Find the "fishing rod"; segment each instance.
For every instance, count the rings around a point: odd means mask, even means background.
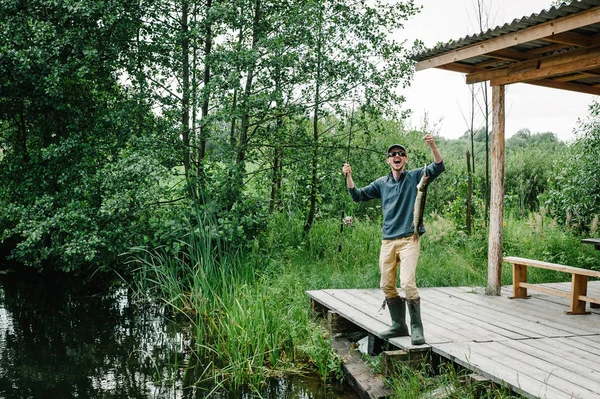
[[[340,234],[338,248],[338,252],[342,253],[342,244],[344,228],[345,220],[345,199],[343,199],[341,213],[340,230]],[[354,99],[353,97],[349,132],[347,150],[346,164],[349,162],[351,141],[352,135],[353,124],[354,114]],[[347,191],[346,175],[344,175],[344,190]]]

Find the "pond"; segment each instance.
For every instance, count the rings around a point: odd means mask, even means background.
[[[132,293],[122,285],[85,285],[71,277],[44,277],[38,274],[12,272],[0,274],[0,398],[187,398],[246,399],[260,397],[275,399],[358,399],[357,395],[347,386],[325,388],[319,379],[295,377],[271,380],[260,394],[245,392],[211,392],[204,389],[184,387],[182,371],[172,371],[182,367],[168,367],[185,364],[189,356],[187,341],[178,325],[164,316],[162,308],[156,305],[139,305],[132,298]]]

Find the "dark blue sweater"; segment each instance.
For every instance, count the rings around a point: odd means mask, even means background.
[[[408,171],[404,170],[396,183],[393,177],[392,172],[374,181],[366,187],[349,189],[350,195],[355,202],[366,201],[373,199],[381,198],[383,216],[382,239],[396,239],[412,235],[415,227],[411,227],[413,220],[413,210],[417,193],[417,185],[423,176],[424,168],[419,168]],[[434,162],[427,166],[428,184],[432,182],[437,176],[445,170],[444,162],[437,164]],[[426,229],[422,228],[420,234],[424,233]]]

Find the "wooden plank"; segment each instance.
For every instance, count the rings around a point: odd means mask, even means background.
[[[324,290],[316,292],[306,292],[313,296],[319,296],[324,303],[326,303],[341,315],[361,328],[375,335],[389,328],[392,323],[387,310],[381,311],[381,302],[377,295],[369,295],[371,302],[366,302],[357,296],[358,290]],[[416,346],[412,344],[409,336],[389,339],[388,341],[399,348],[411,351],[420,351],[428,349],[429,345],[422,345]],[[445,336],[447,330],[443,330],[442,335],[435,335],[435,341],[440,342],[449,340]],[[425,339],[432,340],[433,334],[427,334]],[[372,294],[380,290],[371,290]]]
[[[579,298],[580,300],[589,302],[593,303],[600,304],[600,298],[596,297],[593,297],[585,295],[580,295]]]
[[[371,292],[365,293],[364,290],[341,290],[336,293],[337,297],[345,301],[359,300],[364,311],[373,315],[372,317],[377,320],[383,320],[388,323],[386,327],[375,331],[370,331],[376,335],[391,325],[391,321],[388,310],[381,310],[381,306],[383,295],[379,296],[380,290],[371,290]],[[459,339],[459,336],[454,333],[448,333],[448,325],[440,329],[438,325],[434,325],[425,315],[422,310],[422,317],[424,325],[426,343],[435,342],[446,342],[452,338]],[[389,342],[398,347],[407,350],[424,350],[422,345],[415,346],[411,344],[410,337],[400,337],[389,339]],[[410,323],[407,316],[407,325]]]
[[[568,305],[565,300],[562,303],[553,301],[559,299],[559,297],[538,294],[532,295],[531,299],[524,299],[515,301],[507,299],[511,291],[508,287],[503,289],[503,295],[498,303],[491,302],[490,306],[496,308],[500,306],[508,313],[524,319],[538,323],[542,326],[555,328],[558,334],[553,336],[562,336],[583,335],[596,334],[600,329],[600,320],[586,320],[586,323],[581,323],[577,316],[564,315],[564,310],[568,309]],[[512,306],[504,306],[506,302],[512,302]],[[505,299],[504,303],[501,301]]]
[[[389,312],[386,310],[380,310],[383,296],[380,290],[357,289],[355,290],[346,290],[347,293],[355,296],[365,302],[363,306],[367,306],[369,310],[364,310],[367,312],[372,312],[377,319],[382,318],[389,319]],[[426,343],[431,343],[448,342],[452,339],[448,335],[448,329],[429,322],[429,316],[422,312],[422,316],[425,332]],[[389,339],[389,342],[398,347],[406,350],[415,351],[425,350],[422,345],[412,345],[409,337],[398,337]],[[427,306],[426,301],[421,300],[426,304],[421,308],[423,309]],[[410,322],[407,316],[407,325]]]
[[[592,38],[571,32],[563,32],[565,33],[556,34],[550,37],[544,38],[549,42],[572,45],[583,47],[588,46],[592,43]]]
[[[467,315],[472,318],[488,323],[490,329],[495,328],[501,334],[512,339],[539,338],[546,336],[539,333],[541,327],[537,323],[525,321],[520,317],[516,317],[507,313],[500,307],[493,307],[488,305],[487,299],[497,298],[482,295],[461,293],[458,292],[452,296],[455,300],[446,300],[445,305],[449,310]],[[550,331],[554,333],[555,329]]]
[[[537,291],[570,299],[572,296],[571,292],[567,292],[560,290],[555,289],[542,285],[538,284],[524,283],[523,282],[518,285],[523,288]]]
[[[597,281],[588,281],[587,288],[587,295],[580,295],[579,298],[580,300],[585,301],[596,304],[600,303],[600,288]],[[544,283],[544,285],[564,292],[570,292],[570,285],[564,285],[570,283]]]
[[[426,342],[429,343],[435,343],[448,342],[453,339],[464,339],[464,335],[458,335],[453,332],[448,332],[449,325],[442,323],[437,323],[436,321],[438,314],[430,312],[429,308],[430,302],[421,294],[421,314],[424,327]],[[409,344],[410,340],[405,338],[394,338],[390,339],[391,343],[398,346],[412,351],[420,347]],[[373,291],[364,290],[360,290],[355,294],[357,295],[367,302],[373,301]],[[410,327],[410,319],[407,311],[407,323]]]
[[[510,388],[528,398],[581,398],[600,399],[600,325],[599,315],[581,316],[569,316],[557,311],[568,307],[568,301],[560,296],[537,294],[530,299],[509,300],[506,296],[489,296],[471,293],[477,290],[471,287],[446,287],[442,288],[421,288],[422,314],[427,342],[425,347],[460,364],[497,383],[503,383]],[[309,296],[346,318],[345,312],[349,312],[355,320],[368,324],[367,330],[380,331],[388,326],[389,312],[380,310],[384,295],[378,289],[308,291]],[[445,339],[451,338],[457,342],[430,343],[428,332],[434,331]],[[571,282],[543,284],[545,288],[566,292]],[[589,281],[588,293],[600,292],[600,281]],[[410,336],[388,340],[395,345],[395,339],[410,344]],[[505,294],[510,293],[513,287],[505,286],[500,289]],[[464,341],[465,337],[475,340],[494,339],[489,342]],[[545,334],[556,334],[559,338],[538,338]],[[529,334],[540,339],[528,339]],[[575,337],[574,333],[587,334]]]
[[[451,305],[443,306],[437,302],[433,302],[428,307],[431,311],[433,316],[448,322],[455,329],[462,332],[468,340],[478,342],[511,339],[522,339],[527,338],[527,336],[507,329],[503,326],[490,323],[491,319],[482,317],[477,317],[477,313],[472,311],[473,309],[471,306],[471,311],[461,312],[458,308]]]
[[[495,343],[487,343],[481,353],[483,355],[487,355],[489,359],[499,364],[511,367],[518,371],[560,391],[578,398],[600,398],[593,389],[585,386],[578,386],[574,384],[572,379],[564,376],[560,367],[540,361],[527,353],[520,351],[509,352],[506,345],[510,343],[517,342],[523,343],[548,341],[549,339],[544,340],[507,341]],[[542,350],[547,350],[549,344],[544,344]],[[593,385],[593,381],[585,381]],[[523,378],[521,374],[519,381]]]
[[[470,316],[472,318],[489,324],[491,329],[495,329],[500,334],[511,339],[540,338],[550,336],[566,336],[564,331],[542,325],[538,322],[534,320],[524,320],[522,312],[508,313],[500,306],[492,306],[491,302],[497,302],[499,298],[477,294],[472,294],[461,292],[455,289],[436,288],[428,291],[430,298],[436,291],[448,298],[448,293],[452,292],[449,299],[441,296],[438,302],[443,305],[448,311],[452,311]]]
[[[550,78],[570,73],[581,72],[600,67],[600,55],[594,55],[596,56],[573,61],[558,65],[545,66],[541,66],[537,69],[514,73],[512,74],[507,72],[506,76],[497,77],[490,79],[490,86],[499,86],[517,83],[521,83]]]
[[[534,57],[513,64],[500,66],[496,68],[491,68],[470,72],[466,77],[467,84],[479,83],[488,80],[492,80],[520,76],[521,73],[532,71],[542,71],[549,68],[556,68],[552,70],[557,74],[562,75],[568,73],[578,72],[576,66],[578,65],[577,61],[581,61],[593,59],[600,55],[600,49],[594,47],[590,48],[586,47],[581,49],[564,52],[553,55]],[[556,69],[558,65],[563,65],[563,69]],[[521,82],[521,79],[517,81],[512,81],[509,83],[514,83]],[[574,64],[576,70],[570,70]],[[566,70],[566,72],[559,72],[562,70]],[[537,74],[530,74],[534,76]]]
[[[571,46],[563,44],[559,44],[555,43],[556,44],[552,44],[537,48],[527,51],[527,54],[533,55],[537,55],[553,53],[559,50],[562,50],[570,48]]]
[[[582,243],[587,244],[594,245],[594,246],[596,250],[600,250],[600,238],[588,238],[580,240]]]
[[[525,61],[539,58],[538,56],[531,54],[527,52],[520,52],[509,49],[503,49],[497,51],[485,54],[486,57],[491,57],[505,60],[514,61]],[[477,64],[478,67],[481,67],[485,64]]]
[[[535,340],[540,346],[536,346],[528,345],[534,340],[516,341],[506,341],[499,343],[502,347],[502,352],[505,356],[524,359],[525,357],[531,365],[539,369],[563,380],[559,383],[564,386],[566,381],[578,386],[587,391],[584,397],[600,392],[600,376],[597,370],[594,369],[592,364],[581,367],[581,362],[574,361],[558,354],[555,348],[558,343],[553,339],[545,340]],[[582,353],[582,351],[578,351],[574,353]]]
[[[566,82],[558,82],[547,79],[542,80],[538,80],[525,82],[527,84],[551,88],[576,92],[595,95],[600,95],[600,88],[588,85]]]
[[[389,397],[393,394],[392,390],[385,386],[382,376],[373,374],[364,362],[359,352],[351,349],[349,340],[341,338],[335,338],[332,343],[334,350],[342,360],[342,369],[347,380],[350,386],[357,392],[361,399],[381,399]]]
[[[550,311],[544,306],[547,306],[544,301],[538,300],[534,297],[530,299],[515,300],[511,300],[504,296],[497,298],[482,295],[476,300],[481,303],[481,313],[483,318],[487,317],[495,322],[506,326],[506,328],[512,328],[517,332],[528,335],[532,338],[549,337],[560,337],[571,336],[577,334],[591,334],[595,327],[592,327],[588,330],[582,330],[578,321],[564,315],[563,311],[567,309],[564,303],[559,306],[553,303],[550,305],[557,310]],[[475,299],[470,299],[467,294],[455,293],[469,302]],[[435,290],[444,290],[442,287]]]
[[[590,335],[588,336],[579,336],[569,337],[569,342],[572,346],[586,351],[597,356],[600,356],[600,335]]]
[[[591,277],[600,277],[600,271],[573,267],[569,266],[536,260],[512,256],[503,257],[503,262],[510,263],[514,264],[515,263],[522,265],[533,266],[539,268],[554,270],[569,273],[573,273]]]
[[[391,323],[386,324],[364,313],[359,309],[345,303],[338,298],[329,291],[322,290],[320,291],[308,291],[306,292],[309,296],[330,309],[344,316],[348,320],[368,331],[373,332],[381,331],[389,328]]]
[[[534,348],[538,352],[536,356],[544,359],[551,364],[562,368],[566,368],[600,383],[600,355],[592,353],[587,349],[583,349],[579,346],[575,346],[572,337],[566,338],[518,341],[524,345],[516,344],[517,341],[509,342],[503,344],[517,346],[523,350],[530,348]],[[600,392],[600,386],[598,386],[596,392]]]
[[[596,77],[599,75],[596,73],[584,72],[586,73],[576,73],[552,78],[553,81],[560,82],[567,82],[575,80],[587,79],[588,78]]]
[[[600,22],[600,7],[595,7],[575,14],[554,20],[518,31],[494,38],[455,50],[418,62],[416,66],[416,72],[428,68],[433,68],[493,52],[531,41],[543,39],[587,25]]]
[[[574,398],[571,394],[548,384],[547,373],[541,373],[530,365],[526,360],[503,358],[502,353],[495,350],[493,345],[500,345],[496,343],[470,343],[463,345],[452,343],[433,346],[434,352],[446,357],[467,368],[499,384],[503,385],[524,396],[531,399],[546,398],[561,399]]]

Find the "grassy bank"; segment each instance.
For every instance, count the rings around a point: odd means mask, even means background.
[[[306,240],[302,243],[302,222],[279,217],[272,220],[269,234],[243,255],[231,254],[215,258],[214,254],[223,250],[216,241],[196,236],[189,243],[190,257],[178,259],[155,253],[142,255],[144,281],[143,290],[153,290],[153,295],[161,297],[176,313],[183,315],[194,336],[193,349],[196,367],[188,371],[188,383],[231,388],[246,386],[258,391],[269,376],[293,372],[319,373],[325,383],[336,382],[340,376],[340,361],[332,352],[325,325],[312,314],[305,291],[328,288],[378,288],[379,280],[377,261],[381,234],[378,223],[355,219],[353,227],[345,229],[342,239],[342,252],[337,251],[340,241],[339,220],[322,220],[315,225]],[[427,225],[428,233],[422,237],[422,250],[417,275],[419,287],[448,286],[485,286],[487,279],[487,242],[484,229],[471,236],[455,229],[449,221],[434,215],[429,218]],[[538,215],[533,215],[525,220],[506,220],[504,253],[583,267],[600,266],[600,257],[592,249],[579,243],[580,238]],[[404,383],[395,383],[398,397],[415,397],[423,390],[431,390],[431,385],[448,383],[446,379],[432,377],[425,372],[414,371],[413,379],[428,381],[411,385],[411,395],[405,396],[411,379],[403,375]],[[544,270],[531,270],[530,279],[535,282],[563,281],[569,276]],[[503,284],[511,284],[510,268],[503,269]]]

